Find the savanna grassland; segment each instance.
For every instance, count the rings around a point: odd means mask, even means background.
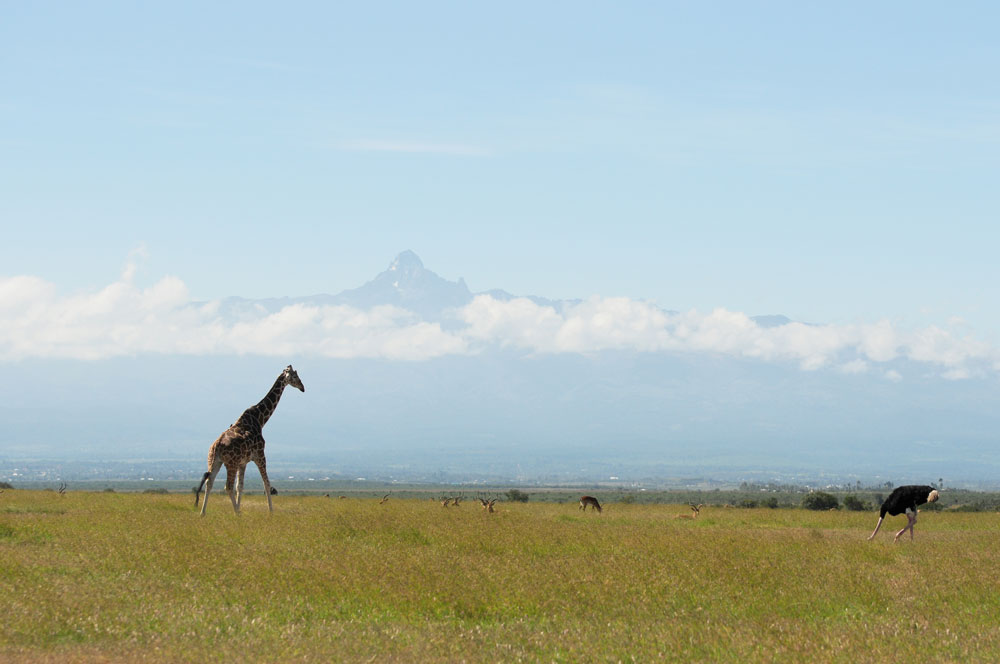
[[[875,542],[865,542],[877,518],[873,512],[813,512],[797,509],[703,509],[698,521],[672,518],[689,510],[684,506],[609,504],[602,514],[580,512],[574,503],[500,503],[496,514],[485,514],[476,503],[446,508],[433,501],[277,496],[272,516],[260,494],[246,496],[243,515],[235,516],[224,493],[213,495],[206,519],[198,518],[190,496],[8,490],[0,496],[0,661],[187,661],[235,658],[248,661],[738,661],[743,662],[1000,661],[1000,514],[990,513],[922,512],[914,541],[891,542],[905,518],[890,518]]]

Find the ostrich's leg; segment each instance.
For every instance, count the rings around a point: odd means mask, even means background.
[[[895,535],[894,541],[898,541],[899,537],[908,530],[910,531],[912,541],[914,537],[913,532],[913,527],[916,522],[916,512],[908,508],[906,511],[907,520],[907,525]]]
[[[870,541],[874,538],[883,522],[884,516],[883,516],[881,517],[880,517],[877,523],[876,527],[871,535],[869,536],[868,541]]]

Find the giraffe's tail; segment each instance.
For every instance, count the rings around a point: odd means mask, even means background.
[[[199,504],[200,494],[202,489],[207,481],[211,475],[211,472],[205,472],[197,489],[195,493],[195,506],[197,507]]]

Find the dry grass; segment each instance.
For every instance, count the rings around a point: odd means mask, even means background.
[[[27,661],[185,661],[237,657],[250,661],[812,661],[1000,661],[999,516],[992,513],[922,513],[915,542],[892,543],[894,519],[874,543],[864,541],[877,519],[873,513],[703,509],[698,521],[672,519],[684,506],[609,505],[603,514],[581,513],[574,504],[501,504],[492,516],[471,504],[443,510],[437,502],[277,497],[275,515],[268,515],[262,495],[249,496],[242,517],[234,516],[224,493],[214,496],[206,519],[197,518],[190,496],[6,491],[0,500],[0,659]]]

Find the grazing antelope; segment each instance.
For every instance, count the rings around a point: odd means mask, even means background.
[[[695,519],[699,516],[700,512],[700,508],[703,507],[703,503],[696,506],[693,504],[689,504],[689,507],[693,510],[693,514],[679,514],[674,517],[676,519]]]
[[[452,506],[460,506],[460,501],[462,497],[461,496],[457,496],[452,499]]]
[[[339,497],[338,495],[338,499],[344,499],[348,498],[344,495],[340,495]]]
[[[390,494],[386,494],[380,499],[379,504],[379,505],[383,504],[387,502],[391,493],[390,491]]]
[[[479,496],[479,500],[483,509],[489,513],[494,513],[495,511],[494,506],[498,499],[497,498],[487,499]]]
[[[586,511],[588,504],[592,509],[596,509],[599,513],[602,512],[602,508],[598,500],[594,497],[585,495],[580,498],[580,509]]]
[[[58,493],[61,495],[65,495],[67,488],[67,486],[65,482],[61,483],[58,489]]]
[[[452,498],[450,497],[442,497],[440,500],[441,506],[447,508],[452,502]]]

